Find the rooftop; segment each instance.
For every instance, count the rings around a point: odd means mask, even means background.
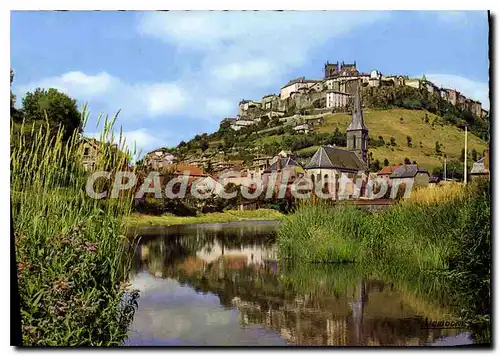
[[[306,165],[306,169],[320,168],[335,169],[343,169],[357,171],[362,170],[366,170],[366,165],[356,153],[331,146],[321,146],[312,157],[310,162]]]
[[[300,164],[290,157],[279,157],[275,162],[270,165],[270,167],[265,170],[264,173],[268,173],[282,169],[288,167],[293,167],[295,168],[297,172],[299,172],[303,171],[303,170]]]
[[[380,175],[388,175],[392,174],[393,171],[400,167],[400,165],[394,165],[390,166],[386,166],[381,169],[377,174]]]
[[[403,165],[393,171],[390,177],[391,178],[413,178],[419,173],[423,173],[428,174],[427,170],[424,169],[415,164],[411,164],[407,165]]]

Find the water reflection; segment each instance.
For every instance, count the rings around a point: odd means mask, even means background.
[[[155,228],[141,231],[142,239],[137,249],[134,264],[133,286],[141,291],[139,305],[127,345],[328,345],[332,346],[359,345],[427,345],[437,343],[463,344],[472,342],[469,333],[456,329],[430,329],[425,327],[425,319],[437,321],[450,319],[444,300],[425,300],[352,265],[294,265],[277,262],[275,242],[275,225],[271,223],[232,223],[189,227]]]

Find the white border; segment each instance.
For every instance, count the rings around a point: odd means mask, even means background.
[[[402,10],[407,9],[423,10],[428,9],[438,10],[451,9],[463,9],[464,4],[469,10],[482,10],[491,9],[495,15],[500,2],[496,1],[484,1],[478,0],[471,2],[421,0],[417,2],[387,1],[371,1],[363,0],[354,2],[332,1],[327,2],[311,0],[300,2],[294,2],[289,0],[273,1],[255,0],[251,2],[237,3],[233,0],[218,1],[186,0],[179,2],[171,2],[143,0],[131,2],[117,1],[109,1],[105,3],[101,1],[91,0],[76,2],[70,2],[66,0],[24,1],[19,0],[9,4],[5,2],[0,3],[2,10],[0,19],[2,46],[2,70],[3,83],[1,95],[4,99],[2,102],[4,117],[0,122],[0,143],[2,147],[1,162],[2,172],[0,185],[4,199],[1,205],[0,215],[3,222],[2,226],[10,226],[10,206],[8,202],[10,197],[10,172],[5,168],[9,166],[9,130],[7,91],[7,73],[10,66],[10,10],[46,10],[57,9],[80,10],[114,10],[118,9],[141,10],[169,9],[174,10],[196,9],[231,10],[251,9],[270,10],[359,10],[377,9],[381,10],[394,9]],[[10,286],[10,239],[4,234],[2,240],[2,264],[1,285]],[[6,314],[2,321],[0,332],[2,340],[2,351],[11,354],[16,350],[8,346],[10,342],[10,321]],[[0,294],[0,300],[4,310],[10,306],[10,294],[5,292]],[[492,148],[495,173],[500,163],[500,154],[496,155]],[[497,138],[500,124],[496,123],[492,136]],[[495,29],[495,49],[499,44],[498,31]],[[498,185],[494,182],[495,197],[498,202]],[[494,340],[498,340],[498,332],[493,326],[493,334]],[[495,256],[498,256],[498,241],[494,247]],[[254,351],[265,354],[271,351],[259,349]],[[239,348],[230,352],[245,352]],[[498,298],[494,290],[496,307]],[[498,212],[494,210],[495,218],[499,217]],[[417,353],[422,354],[428,350],[421,350]],[[71,351],[63,351],[62,354],[69,354]],[[496,29],[500,25],[497,18]],[[345,352],[338,349],[332,352]],[[493,273],[497,276],[497,267]],[[496,92],[494,99],[498,99]],[[361,351],[354,351],[355,355]],[[99,351],[90,351],[94,354]],[[349,354],[354,354],[352,349]],[[495,104],[499,101],[494,100]]]

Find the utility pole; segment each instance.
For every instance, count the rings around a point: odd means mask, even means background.
[[[464,161],[464,184],[467,184],[467,126],[465,126],[465,144]]]
[[[446,181],[446,175],[447,177],[446,173],[447,157],[448,156],[444,155],[444,181]]]

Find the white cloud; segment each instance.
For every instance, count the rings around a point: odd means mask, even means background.
[[[208,113],[209,112],[217,115],[224,116],[229,115],[233,112],[236,105],[235,103],[229,100],[218,98],[207,98],[206,100],[205,107]]]
[[[37,82],[28,84],[22,87],[21,90],[28,91],[37,87],[46,88],[54,88],[66,93],[70,93],[76,97],[84,97],[91,98],[100,95],[105,92],[111,87],[114,80],[108,73],[102,72],[92,76],[91,74],[90,76],[78,71],[71,71],[73,72],[68,72],[60,76],[44,78]]]
[[[221,12],[195,11],[183,12],[171,11],[169,12],[151,12],[139,15],[137,31],[145,36],[157,38],[175,47],[178,53],[191,54],[201,61],[199,68],[181,79],[185,82],[196,83],[191,86],[197,88],[196,96],[203,96],[209,91],[224,99],[233,102],[233,113],[236,113],[237,101],[243,96],[252,96],[257,99],[264,94],[263,89],[274,87],[276,91],[287,80],[291,72],[306,64],[316,50],[328,40],[348,33],[354,30],[374,23],[390,16],[390,12],[306,11],[296,12],[258,11]]]
[[[211,70],[211,75],[219,80],[232,82],[233,81],[250,80],[254,81],[257,78],[269,78],[277,68],[267,60],[256,60],[252,61],[248,61],[239,63],[234,63],[215,65]]]
[[[473,80],[463,77],[457,75],[447,74],[426,74],[426,78],[435,84],[442,87],[455,89],[459,91],[467,97],[475,100],[479,100],[484,108],[489,109],[490,104],[489,101],[489,84],[486,82],[482,82]]]
[[[174,47],[169,58],[165,58],[165,63],[182,63],[175,77],[154,82],[127,82],[106,72],[96,73],[87,73],[76,71],[65,73],[55,77],[45,78],[13,88],[20,98],[27,92],[39,87],[60,89],[81,102],[88,102],[91,110],[96,106],[101,111],[111,114],[121,110],[119,122],[124,124],[129,134],[144,146],[152,146],[159,134],[136,128],[152,127],[142,122],[149,121],[160,127],[170,121],[178,124],[179,117],[187,119],[185,128],[175,130],[178,139],[184,138],[188,131],[201,131],[193,125],[206,124],[205,131],[211,131],[223,117],[237,114],[238,101],[243,98],[259,99],[270,90],[277,92],[283,83],[290,79],[290,73],[304,65],[326,41],[390,17],[390,12],[334,12],[320,11],[298,12],[261,12],[210,12],[203,11],[173,12],[147,12],[138,15],[137,31],[145,36],[156,38]],[[196,65],[190,63],[195,58]],[[190,127],[187,120],[191,120]]]
[[[136,159],[143,156],[154,149],[161,147],[166,146],[165,137],[169,137],[171,135],[163,133],[161,134],[151,132],[151,130],[144,128],[134,129],[136,130],[123,131],[120,138],[120,132],[115,130],[107,136],[105,140],[109,142],[111,141],[117,144],[121,147],[126,147],[131,153],[135,153],[133,158]],[[96,132],[86,132],[85,135],[89,137],[93,137],[97,139],[101,139],[101,130],[98,129]]]
[[[133,121],[157,118],[158,117],[178,113],[185,109],[190,100],[187,90],[177,83],[173,82],[143,83],[127,83],[105,72],[94,75],[76,71],[72,71],[59,76],[46,78],[19,86],[18,92],[20,96],[39,87],[44,88],[55,88],[66,93],[82,102],[88,102],[97,103],[104,108],[107,113],[114,113],[121,109],[121,118],[125,121]]]
[[[185,89],[175,84],[154,84],[152,85],[140,85],[136,87],[139,101],[140,100],[144,99],[147,104],[147,108],[150,115],[154,117],[175,112],[179,112],[186,107],[189,100],[189,95]]]

